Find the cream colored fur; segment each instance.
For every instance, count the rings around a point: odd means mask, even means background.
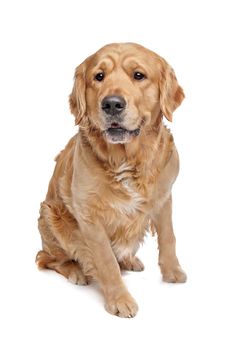
[[[182,101],[184,94],[176,79],[174,72],[163,58],[137,44],[110,44],[88,58],[76,69],[74,87],[70,96],[70,106],[80,130],[70,141],[56,159],[56,167],[49,185],[47,196],[41,206],[39,222],[43,250],[39,252],[36,259],[39,267],[54,269],[75,283],[85,284],[94,279],[98,281],[105,298],[105,307],[110,313],[125,317],[133,317],[138,309],[136,302],[129,293],[121,278],[120,268],[139,271],[143,269],[143,265],[135,255],[147,231],[151,228],[157,230],[159,249],[159,262],[164,281],[171,282],[185,282],[186,276],[179,264],[175,250],[175,237],[173,232],[171,215],[172,207],[171,189],[179,171],[179,161],[172,135],[163,124],[162,117],[172,120],[172,114]],[[100,107],[103,97],[115,94],[122,95],[127,102],[127,108],[121,125],[130,130],[140,127],[140,135],[127,138],[127,143],[112,144],[107,141],[104,132],[106,125],[106,119]],[[143,71],[146,77],[143,81],[133,81],[133,74],[135,70]],[[93,78],[101,70],[106,75],[103,82],[98,82]]]

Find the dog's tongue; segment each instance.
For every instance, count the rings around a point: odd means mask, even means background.
[[[119,124],[114,122],[114,123],[111,124],[111,128],[120,128],[120,125]]]
[[[116,129],[116,131],[127,132],[135,136],[138,136],[140,132],[140,128],[133,130],[127,130],[123,128],[121,128],[121,127],[118,123],[114,122],[111,124],[111,128],[110,126],[109,130],[114,132],[115,131],[111,129]]]

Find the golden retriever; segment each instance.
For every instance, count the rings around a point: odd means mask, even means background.
[[[141,261],[135,255],[148,230],[158,233],[159,263],[164,282],[185,282],[186,276],[177,259],[175,248],[175,238],[172,225],[172,203],[171,190],[179,169],[179,161],[177,152],[171,133],[163,124],[163,115],[171,122],[173,112],[181,103],[184,97],[183,90],[178,84],[174,71],[163,58],[138,44],[122,43],[106,45],[76,68],[73,89],[69,97],[71,111],[80,130],[68,143],[64,150],[57,156],[55,170],[50,182],[47,195],[40,208],[39,226],[43,250],[38,252],[36,259],[39,268],[54,269],[74,283],[84,285],[93,279],[97,280],[105,297],[105,309],[112,314],[124,317],[132,317],[136,315],[138,306],[124,284],[121,275],[121,269],[142,271],[144,267]]]

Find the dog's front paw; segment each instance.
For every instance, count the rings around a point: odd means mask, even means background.
[[[182,283],[186,282],[187,278],[187,276],[186,274],[179,265],[175,266],[170,266],[160,265],[161,271],[163,277],[163,281],[171,283]]]
[[[105,308],[111,314],[119,316],[119,317],[130,318],[134,317],[137,313],[138,309],[138,305],[132,297],[128,292],[126,292],[122,295],[117,297],[112,297],[106,301]]]

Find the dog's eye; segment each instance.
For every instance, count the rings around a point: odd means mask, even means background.
[[[144,74],[140,72],[136,71],[135,73],[134,71],[134,79],[137,80],[142,80],[146,78]]]
[[[103,72],[101,72],[95,75],[95,80],[99,81],[99,82],[103,80],[105,76]]]

